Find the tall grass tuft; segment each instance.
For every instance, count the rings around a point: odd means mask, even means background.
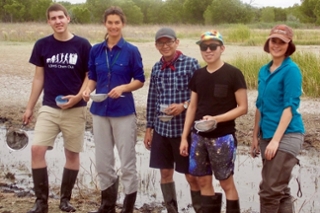
[[[228,28],[227,36],[228,34],[227,38],[228,42],[237,43],[242,43],[250,39],[251,33],[251,31],[248,26],[241,24],[239,24],[234,27],[229,29]]]
[[[253,55],[248,56],[239,54],[241,55],[238,55],[229,62],[229,63],[238,68],[243,72],[247,85],[247,89],[253,90],[257,89],[257,85],[258,73],[262,65],[263,65],[269,62],[270,60],[269,56],[267,54]]]
[[[320,62],[319,64],[320,59],[320,55],[315,53],[298,51],[292,57],[293,60],[297,63],[301,70],[303,78],[303,90],[305,95],[309,97],[315,97],[319,98],[320,96]]]

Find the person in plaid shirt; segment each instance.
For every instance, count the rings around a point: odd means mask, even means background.
[[[161,188],[168,213],[174,213],[178,212],[175,186],[173,178],[174,170],[185,175],[190,187],[193,206],[196,212],[200,212],[201,204],[201,199],[200,190],[196,178],[188,174],[189,162],[188,157],[181,156],[179,152],[180,141],[184,123],[186,110],[188,106],[190,95],[190,91],[188,88],[188,84],[195,71],[200,68],[198,61],[185,55],[177,49],[179,42],[174,31],[170,28],[165,27],[158,30],[155,36],[155,45],[162,56],[160,60],[156,62],[152,69],[148,94],[147,107],[147,123],[144,141],[146,148],[151,151],[150,160],[150,167],[160,169],[161,179]],[[172,116],[172,119],[162,120],[160,115]],[[164,110],[162,106],[167,106]]]

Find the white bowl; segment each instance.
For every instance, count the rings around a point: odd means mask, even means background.
[[[161,120],[161,121],[166,122],[170,121],[173,117],[172,115],[161,115],[157,117]]]
[[[24,130],[12,127],[10,127],[7,129],[6,138],[6,144],[9,150],[12,151],[19,151],[24,149],[28,144],[29,140],[28,141],[28,136],[26,132]]]
[[[215,120],[198,120],[194,122],[194,128],[199,132],[206,132],[213,131],[217,126],[217,125]]]
[[[90,94],[90,99],[91,97],[92,101],[97,102],[101,102],[105,100],[108,96],[108,94]]]

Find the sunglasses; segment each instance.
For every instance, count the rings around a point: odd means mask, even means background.
[[[200,50],[203,51],[207,51],[208,47],[211,51],[214,51],[220,46],[222,45],[212,43],[210,44],[201,43],[200,46]]]

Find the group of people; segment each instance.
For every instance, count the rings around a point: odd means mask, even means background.
[[[65,163],[62,177],[59,208],[67,213],[77,211],[70,203],[73,188],[76,181],[80,163],[79,154],[83,148],[86,117],[86,105],[92,92],[108,94],[108,98],[101,102],[93,102],[90,108],[92,115],[96,162],[96,166],[101,194],[101,203],[98,209],[88,213],[115,213],[119,182],[121,182],[125,196],[121,213],[133,213],[138,189],[135,146],[137,139],[136,114],[132,92],[144,86],[145,79],[141,55],[137,47],[125,40],[122,35],[122,30],[126,23],[126,18],[121,8],[112,6],[104,12],[105,37],[102,42],[91,46],[88,40],[73,34],[68,29],[70,18],[66,10],[61,4],[53,4],[47,10],[47,21],[53,30],[53,34],[39,40],[35,43],[29,62],[35,65],[35,73],[31,93],[23,119],[25,125],[31,121],[36,103],[43,90],[43,101],[38,113],[33,143],[31,148],[32,158],[32,174],[36,199],[34,206],[28,213],[47,213],[49,189],[47,167],[45,159],[46,151],[53,148],[55,138],[61,131],[64,141]],[[160,184],[166,208],[169,213],[175,213],[179,211],[173,175],[175,171],[184,174],[190,186],[190,193],[193,207],[196,213],[213,213],[221,211],[222,201],[222,193],[214,190],[212,182],[213,177],[220,182],[226,198],[226,213],[240,213],[239,197],[233,178],[237,144],[235,119],[247,113],[248,109],[246,82],[241,70],[223,61],[221,56],[226,48],[221,33],[214,30],[203,33],[196,43],[199,47],[201,55],[206,64],[202,69],[196,59],[185,55],[178,49],[179,41],[174,30],[164,26],[155,33],[155,47],[162,56],[154,65],[151,72],[147,103],[147,121],[144,142],[145,146],[150,152],[150,167],[160,169]],[[258,80],[258,93],[251,151],[253,157],[261,153],[263,164],[259,195],[260,199],[261,213],[293,213],[293,206],[288,185],[292,169],[298,161],[297,156],[302,146],[304,129],[301,117],[297,110],[300,102],[302,78],[299,68],[289,57],[296,50],[292,40],[293,34],[292,29],[285,25],[278,25],[272,29],[263,49],[272,56],[272,60],[260,69]],[[208,131],[200,131],[194,128],[195,121],[214,121],[215,127]],[[114,145],[117,149],[121,163],[119,177],[115,168]],[[64,104],[56,104],[55,97],[63,94]],[[159,118],[163,114],[173,117],[168,122]],[[60,56],[65,60],[54,60]]]

